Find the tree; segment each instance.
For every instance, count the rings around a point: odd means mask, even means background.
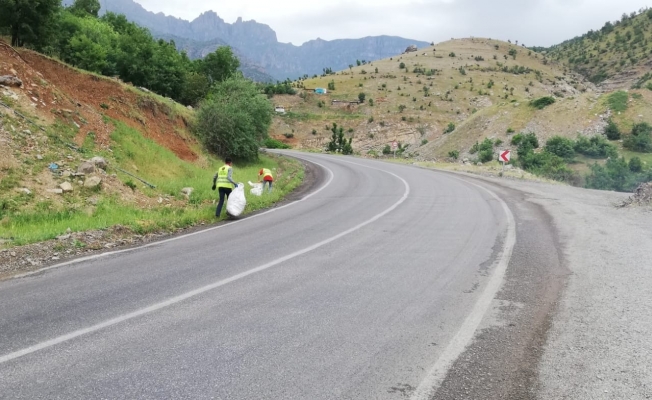
[[[619,140],[621,137],[621,133],[618,127],[612,119],[607,120],[607,125],[604,132],[607,137],[607,139],[612,140]]]
[[[29,45],[39,48],[43,45],[48,43],[54,31],[54,27],[56,23],[56,16],[61,6],[61,0],[0,0],[0,30],[7,30],[11,38],[11,42],[12,46],[20,46]]]
[[[366,94],[361,92],[360,94],[359,92],[358,98],[360,102],[360,103],[364,103],[366,98]]]
[[[196,116],[196,121],[193,128],[208,150],[220,156],[228,156],[245,161],[257,160],[259,147],[268,136],[268,130],[272,120],[273,110],[272,105],[265,96],[261,95],[254,83],[241,77],[232,77],[214,85],[206,100],[201,103]]]
[[[652,152],[652,127],[648,123],[642,122],[634,125],[630,135],[626,136],[623,142],[623,146],[627,149],[634,151],[648,153]]]
[[[97,18],[101,7],[99,0],[75,0],[73,4],[69,9],[74,14],[80,16],[90,15]]]
[[[218,48],[215,52],[209,54],[199,63],[201,72],[207,76],[211,82],[222,82],[229,78],[235,74],[240,65],[240,61],[234,55],[230,47],[226,46],[223,46]]]
[[[573,159],[575,156],[574,144],[573,140],[566,138],[558,136],[554,136],[547,141],[544,150],[548,152],[556,155],[568,161]]]

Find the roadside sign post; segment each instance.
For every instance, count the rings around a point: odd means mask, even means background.
[[[396,151],[398,147],[398,143],[395,141],[393,141],[392,144],[392,148],[394,156],[395,159],[396,156]]]
[[[502,169],[504,172],[505,164],[506,162],[507,164],[510,160],[511,156],[511,151],[509,150],[508,150],[501,151],[499,159],[502,163]]]

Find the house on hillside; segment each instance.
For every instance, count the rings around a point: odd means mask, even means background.
[[[275,111],[276,113],[285,114],[286,111],[284,106],[275,106]]]
[[[327,89],[323,88],[318,88],[314,89],[314,91],[316,94],[327,94]]]

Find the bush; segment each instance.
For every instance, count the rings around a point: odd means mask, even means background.
[[[652,152],[652,139],[651,135],[652,131],[652,126],[644,122],[634,125],[631,134],[626,137],[623,142],[623,146],[627,149],[638,152],[648,153]]]
[[[493,160],[494,156],[494,153],[492,149],[490,150],[481,150],[479,153],[478,158],[480,162],[485,163],[489,162],[489,161]]]
[[[405,69],[406,65],[405,67],[405,63],[401,62],[399,65],[400,70],[401,69]]]
[[[388,155],[391,154],[391,149],[390,145],[386,145],[383,149],[382,152],[384,155]]]
[[[282,135],[288,139],[294,138],[294,134],[292,133],[285,133]]]
[[[629,162],[628,164],[629,168],[630,171],[635,173],[642,172],[643,170],[643,164],[640,158],[638,157],[632,157]]]
[[[621,137],[621,133],[618,127],[613,121],[612,119],[609,119],[605,128],[604,134],[605,134],[608,140],[619,140]]]
[[[373,99],[369,99],[368,101],[368,105],[370,106],[374,106],[374,101]]]
[[[529,133],[525,134],[523,133],[519,133],[512,138],[511,143],[512,145],[521,147],[524,143],[533,149],[539,148],[539,143],[537,138],[534,133]]]
[[[451,122],[452,123],[449,123],[446,129],[445,128],[444,134],[447,134],[453,132],[456,128],[455,124]]]
[[[269,127],[272,121],[273,109],[272,105],[265,97],[260,95],[258,90],[254,83],[243,78],[230,78],[223,82],[215,84],[207,99],[201,103],[196,115],[196,120],[193,129],[209,151],[223,157],[230,157],[246,161],[257,160],[259,146],[267,137]]]
[[[632,192],[640,183],[652,181],[652,169],[645,172],[637,173],[633,172],[624,158],[615,158],[607,160],[605,166],[595,164],[591,166],[591,172],[586,178],[586,187],[589,188],[605,190],[612,190],[624,192]]]
[[[264,142],[264,147],[270,149],[289,149],[292,147],[278,140],[271,138],[266,138]]]
[[[552,97],[548,96],[544,97],[542,97],[538,99],[531,101],[530,104],[531,106],[540,110],[550,105],[554,104],[556,100]]]
[[[582,137],[578,137],[574,147],[575,152],[593,158],[598,158],[617,157],[617,150],[615,146],[610,143],[602,136],[594,136],[590,138]]]
[[[544,149],[546,151],[562,158],[565,160],[569,161],[573,159],[575,155],[575,151],[574,149],[575,143],[570,139],[558,136],[554,136],[546,142]]]
[[[372,123],[374,121],[374,117],[372,116],[368,118],[368,123]]]
[[[451,150],[453,151],[449,151],[448,156],[453,159],[456,160],[458,159],[460,154],[458,150]]]
[[[422,146],[427,144],[428,142],[428,140],[426,139],[422,139],[421,144]]]
[[[358,94],[358,98],[360,102],[360,103],[364,103],[365,102],[366,94],[361,92],[361,93]]]

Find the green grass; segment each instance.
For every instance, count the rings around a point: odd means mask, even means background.
[[[0,199],[0,238],[12,239],[11,245],[22,245],[51,239],[62,234],[69,228],[73,231],[82,231],[107,228],[117,225],[124,225],[139,233],[147,233],[157,231],[170,231],[204,222],[214,222],[214,202],[217,198],[217,191],[211,191],[213,174],[224,163],[215,157],[208,157],[197,163],[187,162],[179,159],[169,150],[144,137],[137,131],[119,122],[114,122],[116,129],[111,135],[114,160],[120,167],[156,185],[156,189],[146,188],[140,182],[116,170],[109,173],[116,173],[125,185],[125,190],[131,190],[129,182],[135,183],[135,190],[140,191],[151,197],[167,195],[180,201],[167,208],[165,204],[149,209],[121,201],[117,195],[109,196],[100,191],[92,191],[82,188],[64,197],[64,203],[57,207],[50,201],[41,202],[30,207],[24,207],[35,196],[10,192],[10,197]],[[248,204],[244,214],[270,206],[298,187],[303,180],[303,169],[301,164],[294,160],[273,156],[261,155],[258,163],[246,165],[234,165],[234,181],[245,183],[247,195],[250,190],[247,181],[257,181],[259,168],[266,167],[273,171],[276,179],[273,192],[259,197],[248,195]],[[16,174],[10,172],[2,182],[8,188],[16,187]],[[101,197],[96,207],[89,207],[84,200],[91,195]],[[185,187],[195,188],[187,202],[180,191]]]
[[[624,91],[617,91],[607,96],[607,103],[611,110],[615,112],[622,112],[626,111],[628,106],[629,94]]]

